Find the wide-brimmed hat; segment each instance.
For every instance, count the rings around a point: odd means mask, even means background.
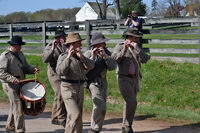
[[[128,36],[141,37],[143,36],[143,33],[137,30],[139,29],[136,28],[128,28],[126,32],[123,33],[123,35],[127,36],[128,34]]]
[[[17,35],[15,36],[13,36],[10,42],[9,40],[7,43],[14,45],[25,45],[26,43],[22,41],[22,37]]]
[[[102,33],[98,32],[97,32],[93,34],[92,37],[92,44],[89,46],[92,46],[99,43],[105,42],[111,39],[109,38],[105,38],[105,37]]]
[[[62,30],[57,30],[59,31],[55,31],[55,37],[52,38],[54,38],[62,36],[68,36],[68,34],[67,34]]]
[[[78,34],[80,33],[69,33],[66,41],[65,44],[67,44],[79,41],[85,40],[86,39],[82,39],[80,35]]]

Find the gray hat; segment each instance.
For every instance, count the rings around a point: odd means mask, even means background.
[[[59,31],[55,31],[55,37],[52,38],[54,38],[62,36],[67,36],[69,35],[65,33],[64,30],[57,30]]]
[[[137,30],[139,29],[135,28],[128,28],[126,32],[123,33],[123,35],[125,35],[137,37],[142,37],[143,35],[143,33]]]
[[[17,35],[15,36],[13,36],[11,40],[12,41],[8,41],[9,44],[16,45],[25,45],[26,43],[22,41],[22,37]]]
[[[92,37],[92,44],[89,46],[92,46],[99,43],[105,42],[111,39],[109,38],[105,38],[105,37],[102,33],[98,32],[97,32],[93,34]]]

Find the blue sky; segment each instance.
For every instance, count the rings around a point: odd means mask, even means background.
[[[84,2],[79,2],[82,0],[0,0],[0,15],[6,15],[13,12],[21,12],[19,11],[29,12],[29,11],[33,13],[34,12],[43,9],[51,8],[52,9],[67,8],[81,7],[86,3]],[[152,0],[143,0],[144,3],[148,5],[147,6],[151,7],[151,4]]]

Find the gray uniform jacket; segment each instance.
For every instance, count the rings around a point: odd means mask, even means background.
[[[52,43],[51,43],[47,45],[44,50],[43,53],[42,59],[44,63],[49,63],[48,68],[49,69],[51,69],[55,71],[58,58],[60,54],[64,52],[64,50],[60,44],[58,45],[57,46],[54,50],[55,51],[51,50],[52,46]]]
[[[17,77],[21,77],[19,76],[23,75],[23,72],[21,68],[23,66],[25,74],[34,74],[34,67],[33,67],[28,64],[26,59],[24,55],[21,51],[17,54],[23,63],[23,65],[19,62],[17,58],[8,51],[6,51],[10,49],[9,48],[1,54],[0,59],[0,79],[4,81],[2,82],[13,83],[16,78]]]
[[[85,78],[85,71],[87,71],[91,70],[94,66],[94,61],[93,61],[89,59],[84,56],[84,60],[82,60],[80,61],[73,57],[73,55],[69,60],[67,57],[68,54],[65,52],[66,53],[62,53],[59,57],[57,62],[56,73],[61,76],[62,79],[75,80],[84,80]]]
[[[132,55],[130,51],[128,50],[125,52],[123,49],[123,47],[124,43],[118,43],[115,48],[112,54],[112,56],[116,61],[118,65],[117,64],[117,69],[116,71],[118,75],[127,75],[129,72],[129,68],[131,63]],[[137,63],[138,61],[139,67],[141,67],[141,63],[145,63],[149,60],[149,56],[141,49],[139,53],[137,53],[135,49],[132,49],[134,54],[137,59],[136,61],[133,57],[133,61],[135,65],[136,71],[136,81],[138,80],[138,76],[140,76],[141,79],[142,77],[141,72],[140,75],[138,75],[138,71],[141,69],[138,69]]]
[[[106,66],[100,74],[101,75],[103,75],[105,77],[107,73],[107,69],[110,71],[117,69],[116,68],[117,63],[116,62],[113,58],[110,57],[112,56],[108,56],[107,60],[106,58],[105,60]],[[95,77],[90,83],[92,83],[96,85],[98,85],[100,81],[99,80],[100,78],[99,77]],[[85,52],[84,55],[89,58],[91,57],[91,54],[92,50],[89,50]],[[102,81],[106,82],[104,84],[106,85],[104,85],[107,89],[107,82],[106,78]]]

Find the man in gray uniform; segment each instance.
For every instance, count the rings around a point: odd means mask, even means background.
[[[136,29],[138,28],[128,28],[127,32],[123,33],[126,37],[126,42],[117,44],[112,54],[112,56],[117,62],[117,77],[119,89],[125,101],[124,108],[123,118],[122,129],[122,133],[133,133],[132,126],[132,124],[137,105],[137,101],[136,96],[138,91],[139,93],[140,89],[140,80],[142,77],[140,71],[140,67],[141,67],[140,63],[145,63],[149,60],[149,56],[144,52],[139,47],[137,43],[140,37],[144,35]]]
[[[107,86],[107,82],[106,78],[107,70],[111,71],[115,69],[116,69],[116,62],[112,57],[111,59],[111,54],[106,47],[106,43],[105,42],[109,40],[109,38],[105,38],[103,34],[98,32],[97,32],[92,35],[92,42],[91,47],[93,47],[93,50],[89,50],[84,53],[85,56],[95,61],[95,67],[86,74],[86,77],[89,79],[88,84],[87,89],[88,87],[93,103],[93,108],[91,120],[91,129],[87,132],[90,133],[99,133],[102,129],[103,124],[106,112],[106,100],[108,93]]]
[[[66,44],[68,44],[68,48],[69,48],[67,52],[63,53],[59,56],[57,64],[56,71],[58,75],[61,75],[61,94],[63,98],[67,112],[67,116],[65,129],[65,133],[82,133],[82,113],[83,107],[84,91],[83,84],[85,80],[85,71],[87,71],[91,70],[94,66],[94,62],[91,60],[85,57],[81,52],[81,48],[82,44],[80,43],[85,39],[81,39],[80,35],[77,33],[69,33],[67,39]]]
[[[28,64],[24,55],[20,50],[21,50],[21,45],[25,45],[25,42],[22,41],[22,37],[20,36],[13,36],[11,40],[7,42],[10,44],[10,47],[0,55],[0,79],[2,83],[3,89],[10,101],[10,109],[7,121],[6,130],[8,133],[12,131],[16,131],[18,133],[24,133],[25,131],[25,124],[23,112],[23,106],[22,102],[20,98],[20,88],[21,84],[20,80],[24,79],[25,78],[25,74],[31,74],[38,73],[39,69],[35,67],[33,67]]]
[[[66,38],[67,34],[62,30],[60,31],[56,31],[55,34],[55,40],[53,40],[53,42],[47,45],[44,50],[43,53],[42,59],[44,63],[49,63],[47,73],[49,81],[53,89],[55,94],[54,97],[54,101],[52,111],[52,124],[59,124],[63,126],[64,127],[66,123],[66,119],[67,113],[63,100],[61,94],[61,78],[56,72],[56,67],[58,56],[62,53],[66,51],[66,47],[64,43],[66,40]]]

